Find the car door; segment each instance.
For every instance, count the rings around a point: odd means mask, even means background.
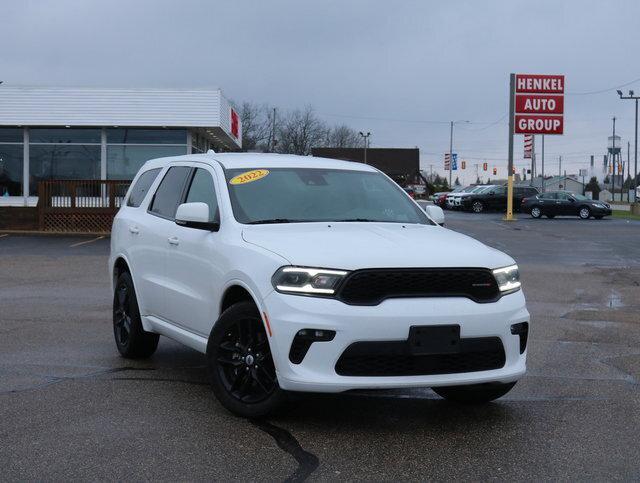
[[[496,210],[506,210],[507,188],[503,186],[499,186],[494,189],[490,191],[488,199],[490,208]]]
[[[165,314],[167,320],[189,331],[208,338],[212,326],[217,317],[216,310],[223,277],[223,258],[219,249],[220,239],[219,233],[207,230],[181,226],[174,223],[171,227],[169,237],[170,243],[167,258],[167,277],[169,281],[166,299],[167,304]],[[199,164],[190,174],[183,202],[205,202],[209,207],[209,221],[220,222],[215,173],[211,167]]]
[[[538,203],[540,206],[543,214],[548,215],[554,216],[558,214],[556,204],[556,192],[546,192],[538,196]]]
[[[146,221],[145,226],[140,228],[141,232],[147,241],[144,246],[144,253],[146,267],[143,282],[142,296],[144,303],[148,308],[148,313],[166,319],[167,297],[169,281],[167,277],[167,263],[168,239],[171,235],[171,230],[175,224],[174,219],[176,209],[183,196],[186,183],[192,168],[185,166],[172,166],[167,171],[155,192],[145,215]]]
[[[556,206],[558,215],[566,216],[571,215],[577,215],[575,200],[571,197],[569,193],[565,192],[558,192],[557,195]]]

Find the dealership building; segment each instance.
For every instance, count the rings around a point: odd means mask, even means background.
[[[204,152],[210,149],[217,151],[233,151],[241,149],[242,128],[239,116],[219,89],[136,89],[45,87],[13,87],[0,84],[0,206],[33,206],[37,203],[38,183],[45,180],[130,180],[145,161],[154,158]]]

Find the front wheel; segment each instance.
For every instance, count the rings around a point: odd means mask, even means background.
[[[506,394],[515,386],[516,382],[509,383],[493,383],[457,386],[433,387],[433,391],[440,396],[449,401],[455,402],[460,404],[475,405],[485,404],[501,397]]]
[[[535,206],[531,208],[531,215],[532,217],[537,219],[541,217],[542,216],[542,212],[540,208],[541,207]]]
[[[246,300],[233,305],[222,313],[212,330],[207,348],[207,358],[213,392],[222,405],[234,414],[248,418],[259,418],[272,412],[284,401],[284,393],[279,386],[267,335],[260,315],[254,303]]]
[[[590,209],[587,207],[581,207],[579,211],[579,217],[582,219],[588,219],[591,215]]]
[[[478,201],[474,201],[472,205],[472,210],[476,213],[480,213],[484,210],[484,206],[482,202]]]

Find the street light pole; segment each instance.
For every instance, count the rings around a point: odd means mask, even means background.
[[[450,190],[452,187],[452,179],[453,157],[453,138],[454,124],[459,123],[468,123],[471,121],[465,120],[457,120],[455,121],[450,121],[450,146],[449,153],[450,157],[449,172],[449,184]]]
[[[367,157],[368,139],[371,134],[370,132],[364,133],[359,131],[359,135],[363,138],[364,144],[364,164],[367,164]]]
[[[637,187],[638,169],[638,101],[640,97],[635,95],[633,90],[629,90],[629,94],[626,96],[623,95],[622,91],[618,90],[617,92],[621,100],[622,99],[631,99],[635,100],[635,131],[634,154],[634,176],[632,182],[634,197],[634,202]]]

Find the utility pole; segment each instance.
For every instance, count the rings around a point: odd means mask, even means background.
[[[451,121],[450,126],[450,147],[449,154],[450,158],[449,169],[449,188],[452,189],[452,179],[453,157],[453,131],[454,121]]]
[[[636,201],[635,199],[636,189],[638,185],[638,101],[640,97],[635,95],[633,90],[629,90],[628,96],[623,95],[622,91],[618,90],[617,92],[621,100],[622,99],[631,99],[635,100],[635,130],[634,153],[634,176],[632,182],[632,186],[634,197],[634,202]]]
[[[616,160],[615,153],[616,155],[615,140],[615,123],[616,119],[614,115],[613,120],[613,126],[612,149],[612,175],[611,180],[612,196],[612,200],[616,201],[615,200],[615,184],[616,164]]]
[[[563,176],[562,175],[562,157],[560,154],[559,159],[559,177]]]
[[[544,141],[545,137],[543,133],[542,138],[542,150],[541,169],[542,173],[541,182],[541,190],[544,194],[545,190],[544,184],[545,182],[544,175],[545,177],[544,170],[544,146],[545,148]]]
[[[627,178],[631,177],[630,176],[630,143],[628,140],[627,160]],[[627,202],[630,202],[630,190],[629,192],[630,185],[627,191]],[[624,182],[627,180],[623,180],[623,185],[624,187]],[[624,174],[623,172],[623,176],[624,178]]]
[[[359,135],[363,138],[364,144],[364,164],[367,164],[367,151],[369,142],[369,138],[371,134],[370,132],[364,133],[359,131]]]
[[[273,152],[275,148],[276,140],[275,141],[276,123],[276,109],[274,106],[273,111],[273,116],[271,130],[269,138],[268,149],[269,152]]]

